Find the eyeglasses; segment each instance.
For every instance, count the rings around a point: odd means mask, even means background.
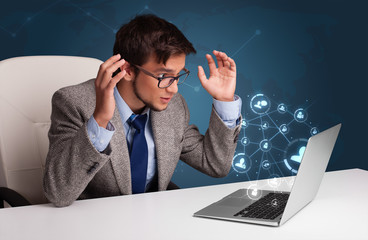
[[[154,78],[158,80],[158,87],[162,89],[165,88],[169,87],[176,79],[178,81],[177,84],[178,85],[179,85],[185,81],[188,76],[190,72],[185,67],[176,77],[174,76],[165,76],[165,74],[160,74],[163,76],[156,76],[150,72],[139,66],[132,64],[131,65],[137,68],[143,72],[145,74]]]

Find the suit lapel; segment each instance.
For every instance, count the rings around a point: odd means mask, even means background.
[[[166,190],[167,186],[171,179],[172,174],[175,169],[177,162],[172,161],[175,156],[175,149],[174,138],[175,134],[174,129],[168,126],[171,126],[169,112],[167,110],[159,112],[151,110],[151,123],[155,145],[157,161],[158,177],[158,191]]]
[[[111,121],[115,128],[115,132],[110,142],[112,150],[111,157],[111,161],[114,172],[120,192],[125,195],[128,194],[132,194],[131,181],[130,158],[126,140],[126,137],[122,123],[119,112],[117,106],[115,109],[114,115]]]

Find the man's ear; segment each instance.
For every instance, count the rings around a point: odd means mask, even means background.
[[[132,81],[135,77],[134,67],[132,66],[127,62],[122,66],[120,67],[120,71],[125,70],[126,72],[125,76],[122,78],[127,81]]]

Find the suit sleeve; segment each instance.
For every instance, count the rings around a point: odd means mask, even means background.
[[[241,127],[239,124],[234,128],[228,128],[218,115],[213,106],[209,123],[209,127],[204,136],[200,134],[198,128],[194,125],[189,125],[189,119],[190,119],[188,107],[184,99],[182,97],[185,113],[185,119],[187,126],[184,132],[182,152],[180,159],[196,169],[212,177],[224,177],[229,173],[237,144],[237,140]]]
[[[49,132],[49,151],[47,156],[43,183],[45,195],[50,202],[59,207],[71,205],[77,199],[87,186],[94,176],[108,160],[111,150],[109,146],[101,153],[97,151],[89,139],[87,131],[87,124],[89,117],[80,109],[76,105],[71,103],[72,96],[68,96],[67,91],[58,90],[53,96],[52,103],[51,124]],[[75,98],[73,101],[78,102]]]

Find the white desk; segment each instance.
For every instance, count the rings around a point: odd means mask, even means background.
[[[280,227],[270,227],[233,222],[192,217],[193,213],[211,203],[238,189],[249,186],[251,182],[220,185],[153,193],[78,201],[66,208],[56,208],[49,204],[5,209],[0,210],[0,240],[17,239],[61,239],[65,240],[74,239],[137,239],[141,240],[152,239],[246,239],[335,239],[368,239],[368,171],[353,169],[326,173],[316,199],[287,222]]]

